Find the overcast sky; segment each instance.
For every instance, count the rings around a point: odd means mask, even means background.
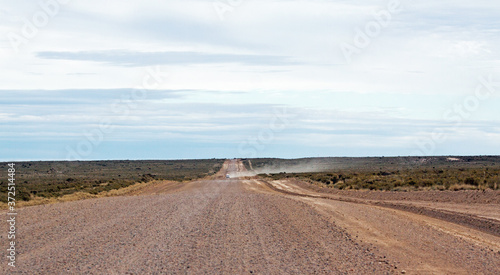
[[[69,0],[15,1],[0,0],[0,160],[129,159],[155,159],[249,157],[383,156],[426,155],[500,155],[500,4],[492,0],[394,1],[327,1],[247,0],[117,1]]]

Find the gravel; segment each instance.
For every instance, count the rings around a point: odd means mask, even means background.
[[[389,264],[379,261],[381,256],[351,238],[347,233],[306,204],[280,195],[253,192],[245,188],[243,182],[236,179],[224,180],[208,180],[189,183],[189,187],[172,193],[126,197],[103,198],[19,209],[18,220],[17,246],[18,256],[16,269],[8,268],[6,263],[0,267],[0,274],[148,274],[153,273],[186,274],[343,274],[349,273],[386,274],[395,270]],[[3,249],[7,244],[6,236],[0,239]],[[7,231],[6,223],[2,223],[2,230]]]

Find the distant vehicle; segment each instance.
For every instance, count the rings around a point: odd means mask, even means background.
[[[230,178],[230,175],[228,174],[226,174],[226,178]]]

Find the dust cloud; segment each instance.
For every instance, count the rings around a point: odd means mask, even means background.
[[[325,166],[325,163],[315,160],[305,160],[298,164],[289,164],[291,165],[283,164],[274,164],[263,166],[265,167],[254,168],[254,172],[257,174],[266,174],[289,173],[295,173],[318,172],[323,172],[330,169],[327,168],[332,168]]]

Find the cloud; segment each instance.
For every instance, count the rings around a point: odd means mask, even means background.
[[[0,107],[4,112],[8,112],[19,118],[24,115],[46,115],[63,114],[68,115],[76,113],[78,116],[87,115],[91,111],[102,108],[109,111],[115,105],[120,105],[127,106],[132,99],[134,89],[66,89],[64,90],[0,90]],[[144,99],[138,99],[134,100],[136,105],[146,100],[155,101],[181,99],[190,92],[182,90],[155,90],[153,91],[146,91]]]
[[[441,144],[435,153],[460,154],[460,148],[479,148],[476,153],[499,152],[493,140],[498,140],[499,92],[487,99],[457,128],[444,122],[443,115],[473,94],[481,76],[493,75],[495,81],[499,80],[500,6],[492,0],[401,1],[405,10],[392,16],[390,21],[347,65],[339,44],[354,43],[357,33],[374,20],[374,13],[384,10],[389,1],[350,1],[264,0],[246,1],[226,13],[225,20],[220,21],[212,1],[191,0],[181,1],[99,1],[74,1],[61,7],[60,13],[22,46],[18,55],[14,54],[7,37],[0,38],[0,76],[0,123],[2,127],[0,150],[9,154],[1,157],[21,155],[33,158],[50,158],[51,153],[79,140],[85,130],[94,129],[102,118],[108,118],[117,127],[96,152],[95,158],[128,157],[132,155],[139,158],[160,157],[158,148],[170,148],[174,157],[184,157],[184,151],[192,151],[191,157],[212,157],[221,150],[229,157],[236,156],[238,142],[257,135],[268,125],[274,107],[286,106],[294,118],[289,128],[276,135],[276,142],[268,145],[261,155],[284,156],[403,154],[414,149],[415,137],[428,137],[437,128],[448,134],[456,146]],[[11,1],[0,7],[0,32],[20,34],[25,23],[41,7],[33,1]],[[129,100],[132,88],[140,86],[149,71],[144,67],[161,65],[166,80],[144,98]],[[116,103],[134,106],[127,115],[114,112],[112,106]],[[125,152],[129,146],[134,153],[129,155]]]
[[[113,51],[97,51],[75,52],[56,52],[46,51],[36,53],[37,57],[45,59],[74,60],[100,62],[116,66],[132,66],[173,65],[210,64],[238,63],[245,65],[257,65],[274,66],[295,65],[299,63],[292,61],[289,57],[268,55],[232,54],[222,54],[194,52],[135,52],[123,50],[117,50]]]

